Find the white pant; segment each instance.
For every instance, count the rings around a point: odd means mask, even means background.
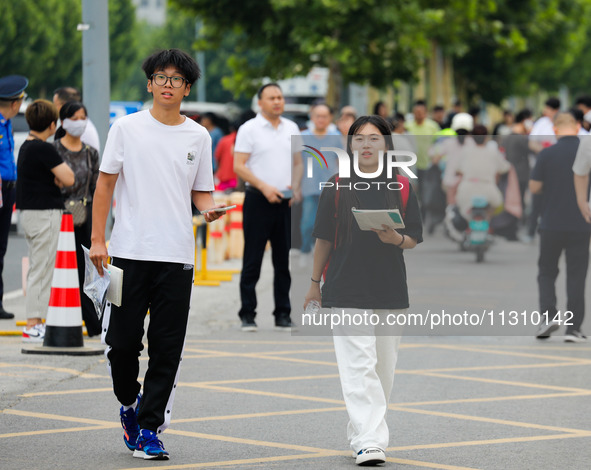
[[[49,302],[57,248],[62,218],[62,209],[48,209],[46,210],[22,210],[19,215],[28,246],[29,266],[27,277],[26,312],[26,318],[46,318]]]
[[[377,447],[384,450],[389,446],[389,432],[385,418],[392,389],[401,336],[384,336],[372,325],[351,326],[340,326],[333,328],[333,339],[343,394],[349,418],[347,433],[351,448],[356,452],[368,447]],[[376,314],[383,318],[390,313],[399,314],[405,313],[406,309],[400,310],[367,310],[368,314]],[[352,315],[365,312],[360,309],[343,309]],[[331,313],[336,314],[344,310],[340,308],[333,308]]]

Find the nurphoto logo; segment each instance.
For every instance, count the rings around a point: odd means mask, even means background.
[[[380,150],[379,152],[378,167],[376,171],[371,173],[362,172],[359,167],[359,151],[353,151],[353,170],[358,177],[364,179],[374,179],[382,176],[385,164],[386,166],[386,174],[388,181],[392,179],[394,168],[398,168],[410,178],[414,179],[418,178],[411,168],[417,161],[417,155],[413,152],[402,150],[389,150],[385,152]],[[351,167],[349,154],[343,149],[336,147],[321,147],[320,150],[310,146],[304,145],[307,149],[301,151],[310,155],[307,159],[306,170],[307,178],[313,178],[314,174],[314,161],[318,162],[321,168],[328,168],[328,163],[322,152],[333,152],[337,155],[338,161],[338,172],[339,178],[351,178]],[[403,184],[395,180],[390,182],[372,182],[373,185],[377,184],[378,188],[382,185],[391,190],[398,190],[402,189]],[[366,190],[371,187],[370,182],[355,182],[355,189]],[[324,181],[319,184],[320,189],[334,186],[334,182]],[[405,157],[404,161],[397,161],[397,157]],[[337,183],[338,187],[344,186]],[[350,187],[350,184],[345,186]]]

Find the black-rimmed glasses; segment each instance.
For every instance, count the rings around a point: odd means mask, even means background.
[[[173,88],[179,88],[183,85],[186,80],[185,78],[178,76],[172,76],[170,77],[163,74],[151,74],[151,78],[157,86],[164,86],[170,79],[170,83]]]

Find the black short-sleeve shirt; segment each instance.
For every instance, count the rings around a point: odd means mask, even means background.
[[[64,209],[64,205],[60,190],[55,183],[55,177],[51,170],[61,164],[63,160],[52,144],[38,140],[28,140],[23,143],[20,149],[17,163],[16,208],[22,210]]]
[[[355,220],[352,221],[350,242],[334,243],[337,226],[336,211],[336,204],[340,204],[341,199],[336,197],[336,190],[334,186],[325,188],[321,195],[313,232],[313,237],[332,242],[333,247],[322,291],[322,307],[373,309],[403,309],[409,307],[409,301],[403,250],[393,245],[381,242],[377,234],[371,231],[361,231]],[[411,185],[404,218],[405,228],[398,231],[422,243],[422,222],[417,199]],[[388,209],[384,190],[370,190],[355,191],[359,202],[359,209]]]

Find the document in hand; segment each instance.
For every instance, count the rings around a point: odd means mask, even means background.
[[[383,224],[394,229],[401,229],[405,227],[399,209],[392,209],[370,210],[357,209],[353,206],[352,212],[361,230],[368,231],[374,229],[383,230]]]
[[[85,256],[85,275],[83,291],[92,301],[99,319],[101,318],[104,310],[105,304],[107,300],[117,306],[121,306],[121,300],[123,276],[123,270],[108,263],[104,270],[104,275],[101,277],[98,273],[97,269],[91,261],[89,255],[89,248],[82,246]]]
[[[108,301],[112,303],[117,306],[121,306],[122,296],[123,270],[108,263],[106,268],[110,274],[110,278],[111,280],[107,289],[106,297]]]

